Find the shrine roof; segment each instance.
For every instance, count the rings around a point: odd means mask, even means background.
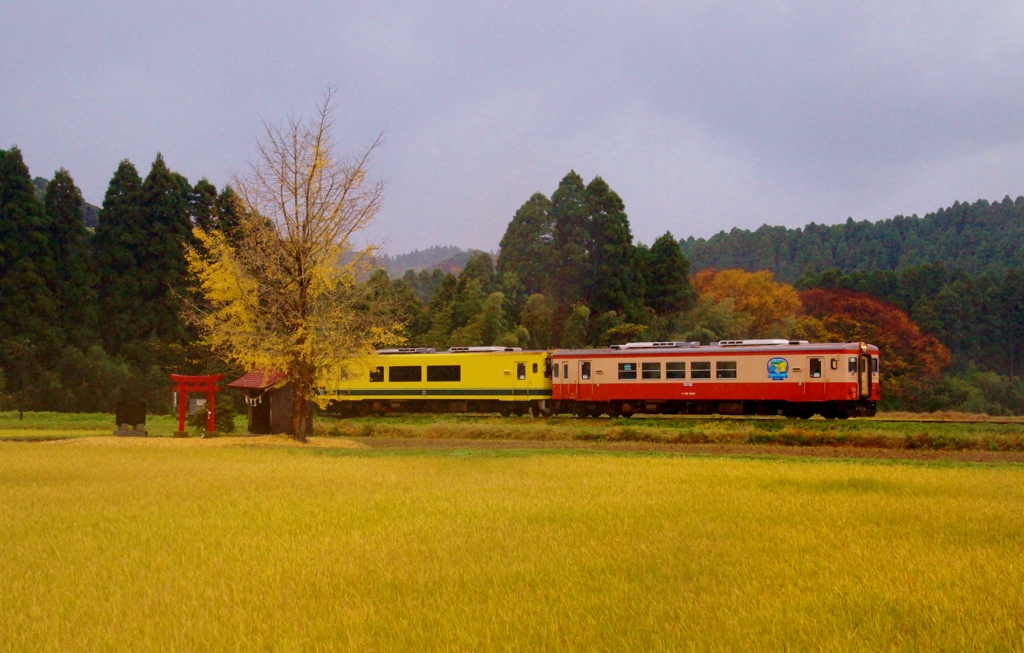
[[[262,390],[276,386],[285,379],[285,374],[280,372],[266,372],[262,370],[254,370],[247,373],[241,377],[227,384],[227,387],[239,389],[249,389]]]

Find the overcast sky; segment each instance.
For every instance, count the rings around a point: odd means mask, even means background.
[[[395,254],[440,243],[494,250],[515,210],[536,190],[549,195],[570,168],[589,179],[600,174],[624,199],[636,239],[648,243],[668,229],[677,237],[707,237],[722,229],[879,219],[932,211],[956,201],[1024,195],[1024,2],[785,2],[387,2],[90,2],[0,2],[0,148],[19,145],[34,176],[50,177],[61,165],[69,169],[88,201],[99,204],[119,160],[129,158],[144,176],[157,152],[193,182],[204,176],[220,187],[251,158],[262,118],[277,123],[290,114],[309,114],[327,84],[339,88],[339,145],[352,150],[387,129],[387,140],[374,169],[389,182],[386,202],[371,235]]]

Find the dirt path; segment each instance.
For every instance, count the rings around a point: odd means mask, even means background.
[[[50,446],[77,447],[161,448],[232,447],[291,447],[345,449],[445,451],[464,450],[492,451],[497,450],[563,451],[570,450],[590,451],[666,453],[688,455],[725,455],[851,459],[942,461],[985,463],[1024,463],[1024,452],[1004,452],[967,450],[893,449],[854,447],[765,445],[747,444],[674,444],[624,441],[616,442],[423,438],[352,437],[312,437],[304,445],[284,436],[230,436],[211,438],[127,437],[96,436],[52,440],[42,443]]]
[[[211,447],[252,446],[263,447],[292,447],[359,449],[367,449],[368,445],[346,438],[324,437],[311,437],[306,444],[301,444],[285,436],[227,436],[208,438],[134,437],[99,436],[64,439],[48,441],[46,444],[58,446],[78,446],[158,448]]]
[[[638,442],[542,441],[514,440],[439,439],[384,438],[352,438],[353,442],[375,449],[462,450],[583,450],[629,452],[650,452],[682,454],[809,457],[847,459],[871,459],[976,462],[987,463],[1024,463],[1024,452],[956,451],[940,451],[920,449],[894,449],[816,446],[698,444],[669,444]]]

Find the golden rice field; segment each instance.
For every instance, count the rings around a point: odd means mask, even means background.
[[[418,650],[750,650],[1024,650],[1024,466],[884,463],[592,453],[447,450],[435,453],[315,447],[198,445],[193,439],[106,446],[90,440],[0,443],[0,651]]]

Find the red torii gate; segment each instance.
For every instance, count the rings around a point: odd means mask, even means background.
[[[174,391],[177,395],[178,405],[178,431],[175,435],[182,436],[186,435],[185,426],[188,398],[188,392],[204,392],[207,400],[207,420],[206,429],[208,433],[212,433],[216,430],[215,407],[215,394],[222,389],[215,384],[223,379],[224,374],[204,375],[195,376],[171,374],[170,378],[174,383]]]

